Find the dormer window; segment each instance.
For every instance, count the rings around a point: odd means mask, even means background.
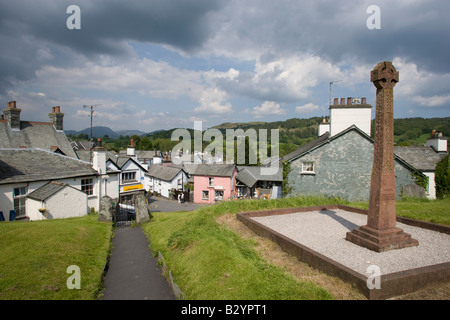
[[[122,175],[122,180],[123,182],[127,182],[136,181],[136,172],[123,172]]]

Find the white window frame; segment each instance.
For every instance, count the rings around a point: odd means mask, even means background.
[[[208,179],[208,183],[209,187],[214,187],[214,177],[209,177]]]
[[[302,164],[302,169],[301,174],[315,174],[315,163],[312,161],[303,161]]]
[[[26,202],[27,188],[26,186],[24,187],[13,188],[13,201],[14,209],[16,213],[16,218],[26,216]],[[18,194],[16,194],[16,190],[18,190]],[[17,204],[16,206],[16,202],[17,200]]]
[[[87,195],[88,196],[93,196],[94,194],[94,182],[93,178],[84,178],[86,179],[81,179],[81,191],[85,192]]]

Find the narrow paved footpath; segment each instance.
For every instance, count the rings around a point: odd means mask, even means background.
[[[113,247],[108,269],[104,281],[104,292],[103,300],[174,300],[175,298],[168,282],[161,273],[161,269],[157,264],[157,259],[152,256],[147,238],[140,227],[122,227],[115,229],[113,241]]]

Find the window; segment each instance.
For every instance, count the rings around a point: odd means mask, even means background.
[[[302,162],[302,174],[314,174],[314,162]]]
[[[88,178],[90,179],[82,179],[81,182],[81,191],[85,192],[88,196],[94,195],[93,194],[93,178]]]
[[[125,195],[121,196],[121,198],[120,203],[125,204],[129,204],[134,205],[133,196],[134,195]]]
[[[209,187],[213,187],[214,185],[214,178],[211,178],[210,176],[209,181]]]
[[[224,198],[224,194],[223,190],[216,190],[215,193],[215,199],[218,200],[223,200]]]
[[[26,194],[27,192],[26,187],[22,187],[18,188],[14,188],[14,196],[13,194],[14,202],[14,209],[16,212],[16,217],[23,216],[26,214],[26,204],[25,206],[26,200]]]
[[[202,193],[202,200],[209,200],[209,191],[205,190],[203,190]]]
[[[123,172],[122,175],[122,180],[123,182],[132,181],[136,181],[136,172]]]

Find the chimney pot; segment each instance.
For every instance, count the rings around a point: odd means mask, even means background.
[[[8,103],[8,108],[16,108],[16,101],[11,101],[9,102]]]
[[[345,98],[341,98],[340,103],[341,105],[345,105]]]
[[[353,98],[349,97],[347,99],[347,105],[352,105],[352,99]]]
[[[366,104],[367,102],[366,101],[366,97],[362,97],[361,102],[361,104]]]
[[[55,114],[56,113],[60,113],[61,111],[60,110],[60,106],[55,106],[54,109]]]
[[[334,105],[338,105],[339,103],[339,98],[334,98]]]

